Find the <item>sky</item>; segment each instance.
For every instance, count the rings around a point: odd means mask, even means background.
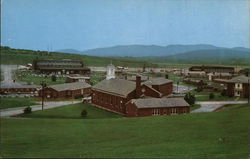
[[[14,48],[38,50],[49,50],[72,49],[82,50],[119,45],[141,44],[144,45],[159,45],[164,46],[172,44],[210,44],[222,47],[245,47],[250,48],[250,0],[1,0],[1,45]]]

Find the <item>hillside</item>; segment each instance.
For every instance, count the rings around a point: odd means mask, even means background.
[[[166,56],[184,53],[200,50],[216,50],[221,49],[239,51],[250,51],[250,49],[241,47],[231,48],[224,48],[211,45],[203,44],[199,44],[195,45],[170,45],[166,46],[150,45],[122,45],[110,47],[92,49],[84,51],[80,51],[72,49],[70,49],[58,50],[58,52],[72,53],[89,55],[96,56],[122,56],[120,57],[128,56],[132,57],[153,56]]]
[[[83,60],[86,64],[88,66],[106,66],[112,61],[113,64],[120,66],[122,66],[143,67],[144,64],[149,67],[157,67],[157,64],[153,64],[149,62],[144,62],[140,60],[139,61],[132,58],[123,58],[101,57],[89,56],[85,55],[73,54],[66,53],[50,52],[50,53],[43,51],[36,51],[20,49],[14,49],[7,47],[1,47],[1,64],[20,64],[24,65],[28,63],[32,63],[33,59],[39,58],[44,59],[74,59]]]
[[[1,119],[1,143],[0,156],[4,158],[42,158],[117,158],[177,158],[208,159],[214,158],[223,159],[247,158],[249,155],[249,144],[250,140],[249,135],[250,109],[249,105],[244,105],[239,107],[221,112],[192,114],[168,116],[159,116],[136,118],[116,118],[86,119],[61,119],[63,118],[51,119],[55,116],[60,116],[60,111],[64,108],[57,108],[38,112],[33,114],[38,117],[36,118],[19,120],[15,119]],[[78,107],[71,106],[75,113],[80,116],[80,108],[77,114]],[[65,107],[64,112],[70,112],[69,107]],[[43,118],[51,116],[52,118]],[[93,115],[89,110],[90,115]]]
[[[218,49],[214,50],[201,50],[193,51],[185,53],[167,56],[163,56],[159,57],[156,56],[152,57],[140,57],[136,59],[149,61],[154,62],[160,62],[177,63],[175,62],[181,63],[200,64],[198,63],[207,64],[213,64],[232,65],[242,65],[249,66],[250,64],[250,51],[241,51],[230,49]]]

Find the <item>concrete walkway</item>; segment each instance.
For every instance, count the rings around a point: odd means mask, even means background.
[[[193,110],[192,112],[191,110],[191,113],[195,113],[208,112],[212,112],[225,105],[232,104],[244,104],[248,102],[246,101],[200,101],[202,102],[197,102],[194,104],[200,104],[201,106],[201,108]]]
[[[23,113],[23,109],[27,106],[23,107],[14,108],[4,109],[0,110],[0,118],[5,118],[10,117],[14,115],[21,114]],[[45,102],[44,105],[44,109],[49,109],[58,107],[71,104],[79,103],[82,101],[60,101],[58,102]],[[39,105],[35,105],[31,106],[33,112],[34,111],[42,110],[42,107],[41,102]]]

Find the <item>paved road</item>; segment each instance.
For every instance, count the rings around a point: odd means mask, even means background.
[[[177,89],[177,84],[173,84],[173,92],[177,93],[184,94],[187,92],[191,91],[192,90],[196,88],[193,87],[182,85],[179,84],[178,87],[178,92]]]
[[[20,107],[16,108],[12,108],[0,110],[0,118],[4,118],[19,114],[22,114],[25,107]],[[49,109],[62,106],[70,104],[80,103],[80,101],[62,101],[58,102],[45,102],[44,109]],[[41,103],[38,105],[31,106],[33,112],[34,111],[42,110],[42,108]]]
[[[203,102],[196,102],[196,104],[200,104],[201,106],[201,108],[197,109],[192,111],[191,113],[197,113],[206,112],[210,112],[214,111],[219,108],[225,105],[232,104],[244,104],[248,102],[246,101],[205,101]]]
[[[88,67],[92,70],[90,71],[95,71],[106,72],[107,68],[105,67]],[[141,72],[142,68],[142,67],[135,68],[129,67],[128,67],[127,71],[139,71],[140,70]],[[161,72],[159,71],[163,69],[161,68],[146,68],[146,71],[150,71],[152,69],[156,72]]]

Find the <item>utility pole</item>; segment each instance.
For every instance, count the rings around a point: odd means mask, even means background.
[[[178,89],[179,81],[177,81],[177,92],[178,94]]]
[[[42,96],[42,111],[44,107],[44,88],[46,87],[46,83],[44,81],[40,81],[42,82],[40,83],[42,87],[42,92],[41,90]]]
[[[250,102],[250,79],[248,79],[248,105]]]

